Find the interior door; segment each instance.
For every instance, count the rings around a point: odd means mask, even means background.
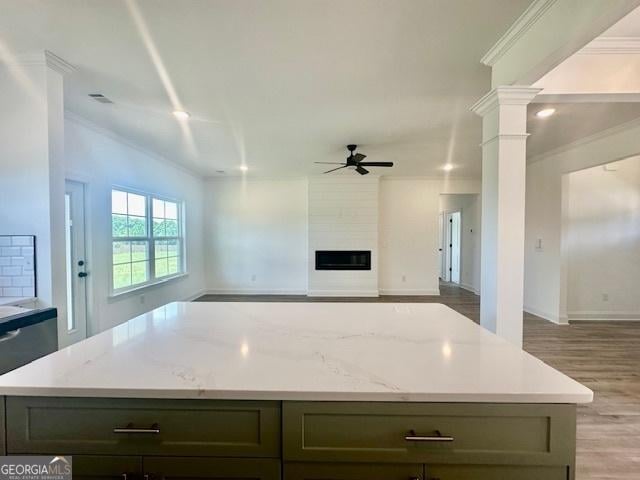
[[[454,283],[460,283],[461,255],[461,211],[451,213],[451,219],[450,223],[451,231],[451,244],[450,253],[451,257],[450,264],[450,281]]]
[[[82,183],[67,181],[65,196],[65,237],[66,243],[67,289],[67,313],[66,318],[59,318],[59,344],[61,348],[87,338],[87,278],[88,274],[86,255],[85,220],[85,187]]]

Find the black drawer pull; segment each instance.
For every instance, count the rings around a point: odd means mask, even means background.
[[[114,428],[112,433],[119,434],[159,434],[160,430],[159,426],[156,422],[149,428],[138,428],[134,427],[132,423],[129,423],[126,427],[122,428]]]
[[[411,430],[408,435],[404,436],[406,441],[424,442],[454,442],[454,437],[450,436],[446,436],[442,435],[440,431],[436,430],[434,435],[427,436],[423,435],[417,435],[415,431]]]

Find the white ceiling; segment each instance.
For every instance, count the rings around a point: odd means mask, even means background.
[[[640,37],[640,8],[637,8],[624,17],[602,34],[601,37]]]
[[[347,143],[358,143],[371,161],[395,161],[396,167],[376,172],[395,175],[437,175],[448,160],[456,166],[451,175],[470,176],[479,175],[481,122],[468,108],[490,88],[490,71],[478,61],[532,0],[214,0],[206,1],[184,0],[0,0],[0,42],[12,55],[46,48],[77,67],[65,83],[66,109],[203,175],[215,175],[218,169],[235,176],[244,162],[253,176],[304,175],[322,172],[312,161],[342,161]],[[170,114],[179,105],[193,115],[184,127]],[[86,95],[99,92],[116,102],[112,105],[99,104]]]
[[[559,104],[530,104],[528,108],[527,130],[530,135],[527,141],[527,157],[530,161],[539,155],[600,132],[640,118],[640,103],[563,103]],[[537,118],[536,113],[545,108],[555,108],[555,114],[546,118]]]

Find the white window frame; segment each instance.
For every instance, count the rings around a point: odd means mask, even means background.
[[[185,205],[182,200],[163,195],[117,185],[113,185],[109,191],[109,218],[111,237],[110,248],[109,283],[109,297],[112,298],[127,294],[165,283],[188,275],[186,257]],[[145,282],[117,289],[114,288],[113,261],[113,245],[115,241],[132,242],[141,241],[148,242],[149,279]],[[145,207],[145,218],[147,230],[145,237],[114,237],[112,219],[113,212],[112,197],[114,191],[144,196],[146,200]],[[171,202],[177,204],[178,237],[153,237],[153,199]],[[178,273],[155,278],[155,241],[179,238],[179,254]]]

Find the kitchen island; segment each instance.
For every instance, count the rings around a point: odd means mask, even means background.
[[[576,404],[592,401],[592,391],[441,304],[327,303],[171,303],[0,377],[6,432],[1,448],[11,454],[74,454],[74,474],[79,478],[142,475],[161,478],[235,478],[308,480],[405,479],[567,480],[574,477]]]

